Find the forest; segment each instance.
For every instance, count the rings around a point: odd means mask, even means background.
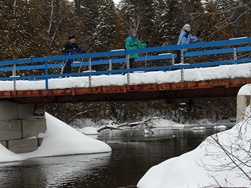
[[[121,0],[119,4],[115,5],[113,0],[75,0],[71,1],[65,0],[1,0],[0,7],[0,31],[1,37],[0,52],[0,61],[21,58],[60,55],[62,52],[62,47],[67,42],[69,35],[75,35],[78,46],[87,53],[96,52],[107,51],[124,48],[125,39],[129,34],[130,28],[136,28],[138,34],[138,38],[142,41],[149,41],[149,47],[155,46],[172,45],[177,43],[179,33],[185,23],[189,23],[192,28],[192,32],[194,35],[197,31],[201,31],[200,41],[206,41],[221,40],[238,37],[250,37],[251,29],[251,1],[247,0],[175,0]],[[187,121],[194,119],[214,116],[216,119],[220,116],[235,116],[236,97],[229,98],[209,99],[208,98],[196,99],[190,104],[189,99],[178,102],[181,104],[175,112],[172,111],[170,106],[167,101],[138,101],[130,102],[126,101],[116,102],[89,103],[73,104],[75,103],[46,105],[46,110],[66,122],[78,114],[80,114],[79,118],[91,118],[95,121],[103,118],[112,119],[119,122],[136,120],[149,115],[163,116],[173,119],[178,116],[183,116],[177,120]],[[200,109],[202,105],[204,109]]]

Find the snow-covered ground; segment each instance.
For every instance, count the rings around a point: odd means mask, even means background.
[[[183,77],[184,81],[196,81],[217,79],[226,78],[246,78],[251,76],[251,63],[245,63],[247,64],[230,65],[226,65],[214,67],[202,68],[188,69],[184,69]],[[182,77],[181,74],[181,70],[177,70],[173,71],[169,71],[165,72],[161,71],[145,72],[136,72],[130,74],[130,84],[135,85],[139,84],[158,83],[167,83],[180,82]],[[49,89],[75,88],[84,87],[89,87],[89,76],[83,77],[58,78],[49,80]],[[91,84],[93,87],[98,86],[121,85],[127,85],[127,75],[122,75],[109,75],[91,76]],[[16,81],[16,90],[36,90],[45,89],[45,80],[37,81],[27,81],[24,80],[20,81]],[[0,90],[5,91],[14,90],[14,81],[0,81]]]
[[[224,130],[235,125],[235,118],[226,118],[223,120],[215,121],[213,122],[207,119],[201,119],[189,124],[188,123],[184,124],[181,124],[174,121],[162,118],[156,117],[154,117],[147,123],[150,129],[181,129],[202,130],[206,130],[206,128],[212,128],[219,131]],[[137,125],[135,124],[141,125],[142,129],[146,128],[145,123],[144,123],[147,118],[143,118],[143,120],[138,122],[127,123],[117,124],[115,123],[111,120],[104,120],[104,119],[99,122],[94,123],[91,119],[77,119],[77,120],[73,122],[73,127],[77,130],[87,135],[94,135],[103,130],[106,129],[110,130],[111,129],[116,129],[120,130],[133,127],[132,125]],[[141,126],[137,126],[138,129]]]
[[[250,157],[249,153],[250,149],[251,131],[250,123],[247,120],[238,124],[231,129],[227,131],[219,133],[208,138],[194,150],[175,158],[170,159],[159,164],[151,168],[142,178],[138,183],[138,188],[168,188],[172,187],[179,188],[221,187],[250,187],[251,185],[250,181],[241,170],[243,170],[250,176]],[[234,163],[235,161],[241,168],[240,170]],[[214,140],[217,140],[221,143],[219,144]],[[224,151],[225,148],[227,151],[227,155]],[[222,145],[224,149],[221,148]]]
[[[94,153],[111,152],[111,148],[106,144],[100,141],[87,136],[83,134],[61,121],[50,115],[46,113],[46,117],[47,129],[45,133],[38,136],[43,138],[42,145],[36,151],[28,153],[20,154],[16,154],[8,150],[0,144],[0,162],[18,161],[36,157],[57,156],[64,155],[83,154]]]
[[[179,188],[191,188],[214,187],[251,187],[251,165],[250,154],[251,142],[250,105],[246,109],[246,118],[229,130],[210,136],[195,149],[178,157],[167,160],[149,169],[137,184],[138,188],[168,188],[172,187]],[[249,84],[240,89],[239,95],[251,95],[251,85]],[[220,125],[218,128],[222,129],[226,127]]]

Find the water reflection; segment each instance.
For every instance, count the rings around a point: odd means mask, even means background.
[[[31,188],[62,187],[77,187],[73,185],[82,178],[87,176],[92,173],[92,168],[101,168],[109,163],[111,157],[111,153],[104,153],[100,154],[84,155],[64,156],[60,157],[40,158],[26,160],[21,162],[0,164],[0,188]]]
[[[113,131],[108,130],[103,132],[98,135],[98,139],[107,143],[112,149],[112,153],[68,156],[45,158],[30,159],[25,161],[13,163],[0,164],[0,188],[52,188],[56,187],[67,188],[103,188],[134,187],[149,168],[162,162],[168,159],[182,154],[195,148],[209,135],[213,134],[213,130],[206,130],[202,132],[197,132],[190,130],[155,129],[154,134],[145,134],[143,130],[129,130]]]

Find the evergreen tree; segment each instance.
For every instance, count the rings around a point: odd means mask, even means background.
[[[120,6],[121,11],[124,16],[123,23],[126,27],[127,32],[127,36],[131,28],[135,28],[137,30],[139,34],[138,36],[141,41],[145,41],[150,40],[151,45],[156,45],[158,41],[154,38],[159,36],[159,27],[161,12],[160,8],[161,6],[161,2],[163,1],[157,0],[147,0],[142,3],[142,1],[132,0],[122,0]]]
[[[169,0],[165,0],[162,2],[164,2],[162,10],[161,19],[161,24],[160,31],[162,36],[161,40],[163,41],[163,44],[167,45],[172,44],[176,44],[177,42],[180,30],[182,27],[182,25],[184,25],[181,19],[180,20],[182,13],[181,6],[182,2],[181,1]]]
[[[75,0],[75,7],[76,13],[81,21],[82,26],[84,29],[81,34],[85,36],[83,40],[85,44],[88,51],[107,51],[118,47],[117,43],[118,31],[118,22],[117,15],[115,7],[113,0],[99,0],[95,1],[85,0]]]
[[[97,24],[95,28],[95,42],[98,51],[107,51],[116,48],[116,25],[116,20],[116,15],[115,6],[113,0],[99,0],[97,1],[98,5],[98,14],[96,18],[95,17],[95,21]]]

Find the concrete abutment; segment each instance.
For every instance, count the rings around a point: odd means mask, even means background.
[[[15,153],[23,153],[30,152],[34,151],[38,149],[42,142],[42,138],[39,138],[39,133],[45,133],[47,127],[46,124],[44,105],[28,104],[20,104],[4,100],[5,101],[0,101],[0,143],[4,146],[11,151]]]

